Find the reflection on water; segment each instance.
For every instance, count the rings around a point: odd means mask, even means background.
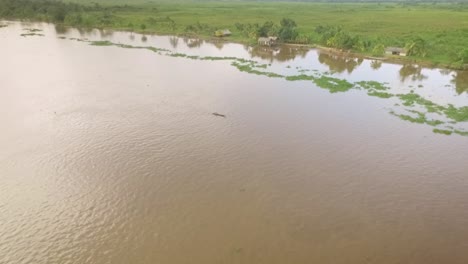
[[[420,81],[424,80],[428,78],[429,77],[423,74],[422,73],[423,67],[413,64],[406,64],[401,67],[400,72],[399,70],[401,82],[405,82],[408,78],[409,79],[413,81]]]
[[[346,71],[347,73],[351,74],[355,68],[361,65],[364,59],[360,58],[346,57],[346,56],[330,53],[320,52],[318,58],[319,62],[323,64],[328,66],[330,71],[333,73],[342,73]]]
[[[218,40],[220,41],[213,40],[215,41],[210,41],[210,43],[214,45],[217,49],[222,50],[224,46],[225,42],[222,40]]]
[[[284,45],[275,47],[249,46],[227,43],[223,41],[206,41],[196,38],[192,38],[171,36],[165,37],[140,35],[140,44],[152,44],[156,43],[163,48],[170,48],[179,52],[187,52],[187,55],[192,55],[189,53],[195,51],[198,56],[209,49],[213,56],[226,57],[235,57],[249,59],[261,59],[264,63],[283,62],[291,62],[290,67],[304,69],[304,65],[309,67],[312,63],[312,69],[321,69],[342,76],[347,76],[342,74],[352,75],[358,69],[365,72],[365,76],[373,76],[374,73],[367,71],[363,65],[368,65],[369,69],[378,73],[383,73],[380,77],[382,82],[387,82],[392,83],[395,78],[390,74],[392,70],[390,64],[385,64],[379,60],[366,60],[323,51],[312,50],[305,47]],[[55,25],[54,30],[56,34],[73,36],[77,38],[88,39],[114,39],[121,43],[125,43],[125,36],[132,42],[136,41],[135,37],[139,34],[116,32],[109,30],[84,28],[78,29],[67,27],[60,25]],[[431,83],[440,78],[433,72],[430,73],[432,77],[431,79],[424,67],[414,64],[405,64],[400,66],[397,72],[399,79],[407,88],[415,87],[420,85],[427,86],[424,82]],[[453,80],[440,86],[448,90],[453,86],[455,94],[462,94],[468,90],[468,71],[455,71],[442,69],[437,72],[440,76],[448,76],[453,75]],[[161,46],[163,39],[167,39],[168,47]],[[219,51],[217,54],[210,50],[211,46]],[[29,23],[22,23],[22,27],[30,27]],[[326,66],[322,69],[319,64]],[[180,47],[181,42],[184,46]]]
[[[462,74],[424,68],[418,72],[428,78],[399,78],[402,65],[383,63],[376,70],[371,60],[355,61],[354,70],[326,74],[333,60],[327,58],[328,64],[319,62],[320,51],[310,50],[285,60],[277,55],[256,57],[239,44],[225,43],[221,49],[206,41],[195,49],[179,38],[175,48],[170,37],[148,36],[145,44],[138,33],[130,44],[129,33],[119,32],[103,37],[97,30],[83,36],[75,29],[69,29],[65,39],[58,38],[52,25],[25,25],[43,29],[44,37],[22,38],[23,25],[11,23],[0,31],[0,56],[1,60],[0,100],[0,263],[13,264],[83,263],[104,264],[115,263],[164,264],[315,263],[351,264],[376,263],[465,264],[468,232],[467,165],[467,137],[437,135],[425,126],[402,121],[387,114],[400,97],[376,98],[386,92],[404,93],[408,105],[423,96],[443,105],[467,106],[467,93],[458,93],[456,81],[465,82]],[[358,82],[369,91],[353,87],[353,92],[333,94],[319,88],[323,85],[350,85]],[[310,80],[289,82],[282,78],[267,78],[262,72],[271,71],[294,77],[301,73]],[[245,63],[242,73],[231,65],[233,61]],[[408,86],[424,85],[413,94],[407,94]],[[98,41],[102,46],[91,46],[80,37]],[[213,116],[213,112],[226,114],[226,119]],[[171,57],[178,52],[187,56]]]
[[[379,70],[382,66],[382,61],[378,60],[375,60],[371,62],[371,68],[374,70]]]
[[[62,34],[66,34],[69,31],[70,27],[65,26],[61,24],[57,24],[56,26],[55,24],[55,30],[57,34],[58,35]]]
[[[113,35],[115,31],[107,29],[82,28],[73,28],[58,24],[53,26],[56,34],[59,35],[68,35],[72,34],[77,33],[77,37],[83,38],[85,39],[97,37],[95,38],[112,38]],[[130,36],[132,36],[131,33]]]
[[[102,39],[103,38],[109,38],[113,36],[114,32],[115,31],[104,29],[99,29],[98,31]]]
[[[205,42],[201,39],[195,38],[190,38],[184,37],[186,38],[183,38],[184,43],[190,48],[197,48],[201,47],[204,43]]]
[[[179,38],[174,36],[170,36],[172,37],[169,37],[170,45],[171,43],[172,48],[176,49],[178,45],[179,41]]]
[[[468,91],[468,71],[458,71],[454,74],[453,83],[455,84],[456,90],[458,94],[461,94]]]
[[[291,61],[300,58],[305,58],[306,54],[311,50],[304,47],[284,45],[284,46],[271,47],[261,46],[245,46],[245,49],[248,51],[252,58],[260,58],[267,61],[272,62],[276,61],[281,62]]]

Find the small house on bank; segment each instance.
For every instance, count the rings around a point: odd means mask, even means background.
[[[222,30],[218,30],[215,32],[215,36],[218,37],[224,37],[231,36],[232,34],[230,30],[228,29],[224,29]]]
[[[270,36],[271,37],[260,37],[258,40],[258,45],[265,46],[272,46],[277,44],[277,41],[278,39],[279,38]]]
[[[395,47],[387,47],[385,50],[385,54],[388,55],[405,56],[407,55],[407,51],[403,48]]]

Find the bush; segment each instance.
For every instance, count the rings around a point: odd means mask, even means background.
[[[378,44],[373,48],[372,53],[373,56],[382,56],[384,54],[385,50],[385,46],[382,44],[380,43]]]
[[[291,19],[287,18],[283,18],[280,23],[280,28],[278,32],[278,36],[280,40],[285,41],[292,41],[296,39],[298,35],[297,31],[296,30],[297,25],[295,21]]]

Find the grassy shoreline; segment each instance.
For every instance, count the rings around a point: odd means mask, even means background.
[[[398,64],[402,65],[410,63],[429,68],[433,68],[457,70],[465,70],[458,67],[455,67],[449,63],[436,63],[432,60],[410,57],[387,56],[377,57],[367,53],[361,53],[349,50],[347,51],[328,47],[317,44],[284,43],[280,45],[283,45],[301,47],[312,49],[317,49],[342,56],[348,56],[357,58],[361,58],[373,60],[378,60],[384,62]],[[226,37],[218,37],[203,35],[171,32],[166,32],[162,33],[157,31],[141,30],[129,30],[128,28],[110,27],[100,26],[102,27],[85,27],[88,29],[102,29],[146,35],[173,36],[194,38],[206,41],[213,42],[233,43],[254,46],[257,44],[247,39],[237,39]],[[27,20],[27,22],[34,23],[38,23],[42,22],[51,23],[50,21],[34,20]],[[64,23],[52,23],[54,24],[69,27],[76,27]],[[16,20],[10,19],[9,21],[23,22],[26,20]],[[8,26],[6,25],[0,25],[0,28]]]
[[[96,5],[92,0],[69,0],[65,2],[55,2],[39,0],[0,0],[0,19],[8,19],[50,22],[80,28],[99,28],[150,34],[185,36],[203,39],[255,45],[259,36],[271,34],[280,34],[282,21],[285,17],[295,21],[290,33],[282,38],[289,44],[325,49],[333,52],[399,63],[416,63],[430,67],[440,67],[454,69],[463,69],[468,62],[468,48],[465,47],[468,42],[468,24],[459,21],[468,21],[468,4],[398,3],[313,3],[287,2],[238,2],[152,1],[108,0]],[[383,49],[388,46],[407,47],[413,49],[410,57],[383,57]],[[225,38],[217,38],[212,34],[218,29],[229,29],[233,34]]]

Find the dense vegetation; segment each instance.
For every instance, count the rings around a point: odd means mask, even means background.
[[[48,0],[0,0],[0,17],[7,19],[40,20],[80,27],[101,27],[143,32],[154,32],[164,34],[180,34],[204,37],[211,37],[217,29],[230,29],[233,33],[229,40],[251,43],[255,43],[257,38],[263,36],[275,35],[285,42],[320,45],[340,49],[353,51],[375,56],[382,56],[386,46],[405,47],[412,59],[431,61],[435,64],[442,64],[458,68],[468,63],[468,24],[461,23],[468,20],[468,5],[463,3],[446,3],[442,4],[409,2],[387,3],[307,3],[243,2],[239,1],[221,2],[192,2],[109,0],[94,1],[102,4],[97,4],[90,0],[60,2]]]

